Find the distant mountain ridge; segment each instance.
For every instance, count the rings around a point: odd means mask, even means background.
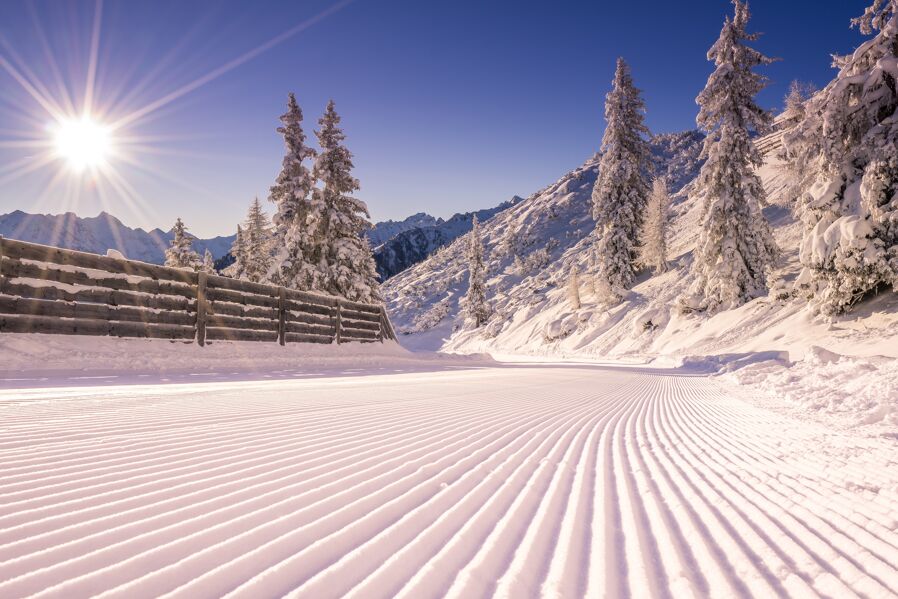
[[[482,222],[507,209],[525,200],[515,195],[511,200],[504,202],[498,206],[473,212],[458,213],[446,220],[436,218],[431,225],[413,227],[395,234],[381,245],[374,247],[374,256],[377,270],[382,282],[424,260],[439,249],[448,245],[457,238],[471,230],[474,214]]]
[[[0,215],[0,235],[19,240],[105,255],[108,249],[115,249],[130,259],[159,264],[164,263],[164,253],[173,236],[171,232],[156,228],[150,231],[128,227],[115,217],[105,212],[93,217],[81,217],[71,212],[56,215],[44,214],[31,214],[18,210],[8,214]],[[234,239],[234,235],[213,237],[209,239],[194,238],[194,249],[201,254],[208,248],[215,258],[220,258],[229,252]]]
[[[103,212],[94,217],[83,217],[71,212],[60,214],[32,214],[18,210],[0,216],[0,235],[13,239],[104,255],[110,248],[118,251],[128,258],[156,264],[164,264],[164,253],[174,235],[158,228],[147,231],[141,228],[131,228],[109,213]],[[421,212],[400,221],[389,220],[376,223],[366,234],[373,251],[379,274],[384,280],[418,263],[471,229],[472,216],[476,214],[483,221],[523,200],[517,196],[496,207],[473,212],[455,214],[447,220]],[[201,255],[208,249],[215,259],[217,268],[223,268],[234,262],[230,252],[236,235],[204,239],[194,237],[193,247]]]
[[[436,218],[426,213],[421,212],[412,215],[401,221],[387,220],[376,223],[366,234],[372,248],[376,248],[394,237],[406,231],[424,227],[436,226],[446,222],[441,218]]]

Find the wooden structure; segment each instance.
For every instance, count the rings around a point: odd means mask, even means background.
[[[383,306],[348,301],[340,298],[151,264],[0,238],[0,332],[88,335],[194,340],[202,347],[207,341],[224,340],[288,343],[305,342],[319,343],[376,342],[396,338]]]
[[[775,118],[770,130],[767,134],[757,138],[753,141],[755,146],[763,157],[771,153],[779,151],[783,145],[783,136],[798,123],[798,119],[786,116],[782,114]]]

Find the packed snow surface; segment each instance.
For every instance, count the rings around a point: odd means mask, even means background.
[[[162,383],[272,379],[381,372],[391,373],[463,367],[475,364],[493,364],[491,357],[478,355],[463,356],[434,353],[411,353],[395,343],[289,344],[210,341],[202,349],[194,343],[146,339],[30,334],[2,334],[0,338],[0,388],[13,388],[80,385],[87,384]]]
[[[664,370],[645,367],[536,362],[405,373],[238,382],[0,390],[0,597],[107,597],[466,597],[596,596],[625,597],[756,596],[892,597],[898,587],[898,458],[895,438],[842,433],[760,407],[749,391],[692,370]]]

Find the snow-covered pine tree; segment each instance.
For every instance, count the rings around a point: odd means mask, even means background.
[[[268,217],[264,212],[259,199],[255,198],[249,207],[243,231],[244,255],[242,265],[242,277],[252,282],[261,282],[266,278],[271,269],[272,263],[272,233]]]
[[[309,170],[304,164],[305,160],[315,156],[315,150],[305,145],[306,137],[301,126],[303,115],[294,94],[289,93],[287,112],[280,117],[282,125],[277,130],[284,138],[286,150],[281,169],[275,183],[269,190],[269,199],[276,207],[272,220],[274,224],[274,258],[267,278],[285,286],[305,290],[315,290],[321,288],[321,277],[318,263],[311,258],[311,246],[320,242],[322,223],[321,214],[313,211],[309,198],[315,182]]]
[[[668,268],[667,257],[667,246],[666,241],[668,225],[668,216],[670,200],[665,178],[659,177],[654,179],[644,221],[642,248],[642,261],[644,265],[653,269],[655,275],[666,272]]]
[[[794,143],[788,151],[785,146],[778,151],[778,157],[782,164],[781,169],[784,185],[783,196],[791,200],[794,206],[798,206],[796,200],[808,187],[815,170],[813,166],[813,158],[810,154],[809,147],[803,145],[801,149]],[[785,121],[784,126],[791,128],[806,117],[807,111],[807,103],[817,90],[813,85],[793,80],[784,101],[784,109],[782,117]],[[788,131],[783,135],[788,135]]]
[[[165,266],[176,268],[191,268],[198,269],[201,263],[199,255],[193,250],[192,243],[192,238],[187,233],[187,228],[181,219],[177,218],[176,222],[172,230],[174,235],[169,247],[165,252]]]
[[[761,157],[751,140],[752,133],[764,131],[770,124],[771,116],[755,103],[754,96],[766,86],[766,79],[753,69],[773,61],[746,44],[760,36],[746,32],[750,15],[747,2],[734,0],[735,16],[726,19],[719,38],[708,51],[708,59],[717,65],[696,101],[701,108],[696,122],[707,134],[701,155],[707,160],[701,169],[694,192],[703,203],[701,228],[692,269],[695,279],[689,296],[682,299],[684,308],[714,311],[734,307],[767,293],[767,273],[776,258],[777,250],[770,228],[760,209],[767,199],[762,184],[754,169],[761,165]]]
[[[322,184],[314,190],[311,205],[312,214],[320,212],[323,216],[323,232],[318,243],[313,244],[311,258],[317,260],[323,276],[323,290],[350,300],[362,302],[382,302],[372,251],[364,235],[365,231],[371,228],[370,217],[366,203],[348,194],[359,189],[359,181],[350,175],[353,167],[351,152],[343,145],[345,135],[339,126],[340,120],[332,100],[328,103],[325,113],[319,121],[320,129],[315,132],[319,142],[320,150],[313,169],[313,177]]]
[[[208,274],[215,274],[216,272],[214,262],[214,258],[212,254],[208,248],[205,249],[202,263],[200,270]]]
[[[465,256],[468,263],[469,281],[468,289],[462,301],[462,312],[466,319],[474,324],[475,328],[482,326],[489,319],[490,309],[486,298],[485,279],[484,250],[479,221],[474,214],[472,230],[468,234],[465,249]]]
[[[572,308],[575,310],[579,310],[581,306],[579,273],[576,265],[572,265],[570,270],[568,284],[568,298]]]
[[[649,191],[648,179],[651,168],[651,154],[645,137],[650,133],[644,123],[645,105],[638,89],[634,86],[629,67],[623,59],[618,58],[612,89],[606,96],[605,109],[606,127],[602,142],[599,175],[592,192],[593,214],[596,224],[599,277],[605,280],[603,287],[610,289],[609,301],[619,300],[635,280],[635,263],[638,257],[638,240]]]
[[[784,99],[784,103],[783,118],[790,120],[798,120],[803,119],[806,113],[806,101],[816,92],[815,87],[811,84],[801,82],[797,80],[793,80]]]
[[[238,224],[235,240],[230,250],[231,254],[234,258],[234,262],[226,271],[228,275],[239,279],[243,278],[245,273],[246,253],[246,243],[244,237],[242,226]]]
[[[839,72],[835,79],[807,103],[805,118],[795,130],[784,138],[786,153],[794,160],[814,156],[815,171],[799,201],[799,213],[807,228],[800,250],[800,259],[805,268],[796,285],[827,314],[843,313],[869,293],[898,280],[898,88],[898,0],[875,0],[860,17],[851,21],[864,35],[874,35],[852,54],[835,60]]]

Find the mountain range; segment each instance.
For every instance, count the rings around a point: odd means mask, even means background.
[[[0,235],[14,239],[94,253],[104,254],[110,249],[117,250],[130,259],[159,264],[164,263],[164,253],[173,237],[172,232],[156,228],[149,231],[139,228],[128,227],[113,215],[103,212],[95,217],[81,217],[71,212],[56,215],[42,214],[31,214],[18,210],[8,214],[0,215]],[[235,236],[219,236],[208,239],[194,238],[194,249],[203,254],[207,248],[216,259],[228,253]]]
[[[471,230],[474,215],[482,222],[524,200],[515,195],[511,200],[504,202],[498,206],[473,212],[458,213],[446,220],[440,219],[433,220],[430,224],[420,224],[416,226],[399,229],[384,242],[374,248],[373,252],[378,273],[382,282],[427,258],[435,252]],[[385,223],[378,223],[369,235],[370,240]],[[420,223],[427,222],[419,218]],[[416,214],[413,218],[423,216]]]
[[[172,232],[157,228],[149,231],[128,227],[113,215],[103,212],[94,217],[82,217],[70,212],[62,214],[32,214],[18,210],[0,216],[0,235],[19,240],[100,254],[104,254],[111,248],[131,259],[160,264],[164,262],[164,253],[173,237]],[[379,273],[385,279],[428,257],[435,250],[444,246],[470,230],[474,212],[457,214],[448,219],[440,218],[421,212],[400,221],[389,220],[376,223],[366,234],[373,249]],[[235,235],[208,238],[194,238],[193,246],[201,255],[207,249],[211,252],[218,266],[225,267],[233,261],[229,254]],[[522,199],[514,198],[496,207],[475,212],[479,219],[484,220]]]

